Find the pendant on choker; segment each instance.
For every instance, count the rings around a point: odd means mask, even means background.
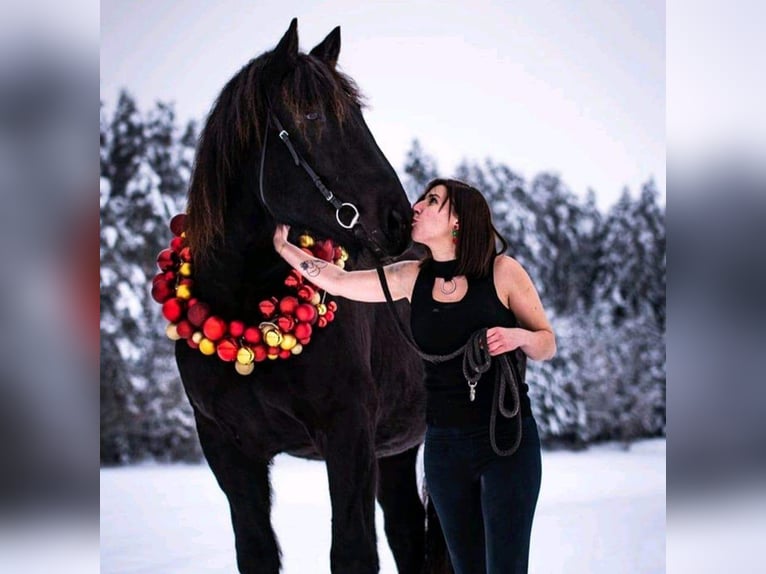
[[[442,278],[442,282],[440,286],[440,290],[443,294],[447,295],[451,295],[455,292],[457,287],[455,279],[453,278],[448,279]],[[449,282],[451,284],[451,288],[445,288]]]

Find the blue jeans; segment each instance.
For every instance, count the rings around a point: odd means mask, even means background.
[[[540,443],[536,421],[532,415],[522,418],[522,439],[518,449],[511,456],[501,457],[494,453],[490,444],[488,424],[466,428],[428,427],[425,440],[424,463],[427,487],[442,527],[455,574],[527,574],[531,528],[542,477]],[[512,444],[516,421],[498,421],[497,442],[499,448],[505,450]]]

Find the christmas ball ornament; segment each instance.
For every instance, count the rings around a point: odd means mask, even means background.
[[[199,331],[195,331],[192,335],[191,340],[198,345],[202,340],[204,337],[203,333]]]
[[[299,355],[303,350],[303,346],[299,343],[298,342],[295,346],[290,349],[291,354],[295,355]]]
[[[320,316],[317,321],[317,325],[319,328],[323,328],[327,326],[328,322],[325,316]]]
[[[225,334],[227,330],[227,326],[225,321],[219,317],[211,316],[204,322],[202,331],[205,337],[213,341],[216,341],[222,338]]]
[[[179,213],[174,216],[171,220],[169,224],[170,230],[174,235],[179,236],[185,231],[186,225],[186,213]]]
[[[159,267],[162,271],[167,271],[171,269],[175,266],[175,262],[173,256],[173,251],[169,248],[161,251],[157,258],[157,263]]]
[[[334,301],[329,301],[327,304],[327,308],[329,311],[336,312],[337,310],[337,303]]]
[[[341,246],[335,246],[334,249],[333,256],[333,260],[336,261],[340,260],[342,257],[342,251],[340,247]]]
[[[276,306],[274,300],[264,300],[259,303],[259,308],[260,312],[265,316],[263,317],[269,318],[273,315],[276,309]]]
[[[305,322],[301,322],[296,325],[294,329],[294,334],[296,338],[300,340],[309,338],[312,333],[312,329],[311,325]]]
[[[301,300],[306,301],[310,301],[314,294],[314,289],[307,285],[302,285],[298,290],[298,296]]]
[[[178,332],[176,324],[171,323],[166,326],[166,334],[168,338],[175,341],[181,339],[181,337]]]
[[[248,365],[254,361],[255,357],[253,350],[248,347],[242,347],[237,351],[236,360],[237,362],[244,365]]]
[[[302,284],[303,279],[299,272],[293,269],[290,272],[284,282],[287,287],[294,288]]]
[[[220,341],[216,347],[216,351],[220,359],[224,361],[229,362],[233,361],[237,358],[238,352],[238,348],[237,344],[233,340],[225,339]]]
[[[345,262],[348,260],[349,256],[349,255],[347,251],[344,247],[340,247],[341,251],[340,259]]]
[[[186,339],[187,344],[190,348],[195,349],[195,350],[199,348],[199,345],[196,343],[190,338],[188,339]]]
[[[281,349],[290,351],[298,342],[297,339],[293,334],[288,333],[283,336],[282,342],[279,345]]]
[[[190,247],[187,246],[182,248],[179,254],[180,259],[184,261],[191,262],[191,252]]]
[[[162,314],[169,322],[174,323],[180,320],[184,311],[184,304],[182,300],[178,298],[171,298],[164,302],[162,306]]]
[[[180,265],[179,270],[179,274],[185,277],[187,277],[191,276],[191,264],[187,262],[185,262]]]
[[[295,315],[298,320],[304,323],[312,323],[316,320],[317,314],[316,308],[312,305],[307,303],[303,303],[296,308]]]
[[[245,341],[251,344],[256,344],[262,342],[262,335],[261,330],[255,327],[247,327],[244,332],[244,337]]]
[[[310,235],[304,234],[299,237],[299,243],[300,247],[305,248],[309,248],[313,246],[314,244],[314,240]]]
[[[315,306],[319,304],[321,300],[321,296],[320,296],[319,292],[314,292],[310,300],[310,303]]]
[[[277,326],[273,323],[268,322],[264,322],[259,325],[263,336],[264,343],[270,347],[276,347],[282,342],[282,335]]]
[[[170,247],[173,252],[178,254],[181,250],[182,249],[184,240],[180,237],[173,237],[170,243]]]
[[[236,320],[229,322],[228,331],[230,336],[236,339],[243,336],[245,329],[245,325],[243,321]]]
[[[176,324],[177,331],[180,337],[186,339],[190,338],[194,332],[194,327],[188,320],[182,319]]]
[[[326,315],[327,309],[326,305],[322,303],[318,303],[316,306],[317,312],[320,316]]]
[[[268,349],[267,358],[270,360],[275,360],[280,357],[279,356],[279,349],[274,347],[269,347]]]
[[[249,375],[253,372],[255,367],[254,363],[244,364],[237,362],[235,365],[235,369],[238,374],[245,376]]]
[[[210,306],[203,302],[198,302],[195,304],[190,306],[187,315],[188,320],[195,326],[200,327],[204,324],[205,320],[210,316],[211,312]]]
[[[159,303],[163,303],[174,295],[174,288],[172,284],[160,276],[160,280],[154,282],[151,291],[151,295],[154,300]]]
[[[341,259],[338,259],[335,264],[340,268],[343,269],[345,268],[345,261]]]
[[[291,353],[289,350],[281,349],[278,354],[279,358],[282,359],[286,359],[291,357]]]
[[[334,313],[328,309],[324,316],[326,319],[328,323],[333,321],[335,317]]]
[[[279,302],[279,311],[284,315],[288,315],[292,314],[300,303],[296,297],[292,296],[287,296],[282,298]]]
[[[257,362],[261,362],[267,359],[267,348],[263,345],[260,344],[253,347],[254,359]]]
[[[184,284],[180,284],[176,289],[176,297],[183,299],[189,299],[191,296],[191,291],[188,285]]]
[[[281,316],[277,318],[276,323],[282,333],[286,333],[292,331],[295,325],[295,321],[292,317],[286,316]]]
[[[207,338],[203,337],[199,344],[199,348],[202,353],[206,355],[213,355],[216,351],[216,346],[214,342]]]

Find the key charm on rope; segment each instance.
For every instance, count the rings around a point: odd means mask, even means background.
[[[469,387],[469,398],[472,403],[475,400],[476,392],[477,381],[470,381],[469,379],[468,383]]]

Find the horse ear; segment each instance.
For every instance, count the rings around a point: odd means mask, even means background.
[[[311,50],[310,55],[314,56],[324,61],[329,66],[333,69],[336,65],[340,49],[340,26],[337,26],[331,31],[323,41]]]
[[[298,51],[298,43],[297,18],[293,18],[288,29],[272,52],[269,67],[270,72],[276,75],[280,75],[287,70],[292,69],[297,61]]]

